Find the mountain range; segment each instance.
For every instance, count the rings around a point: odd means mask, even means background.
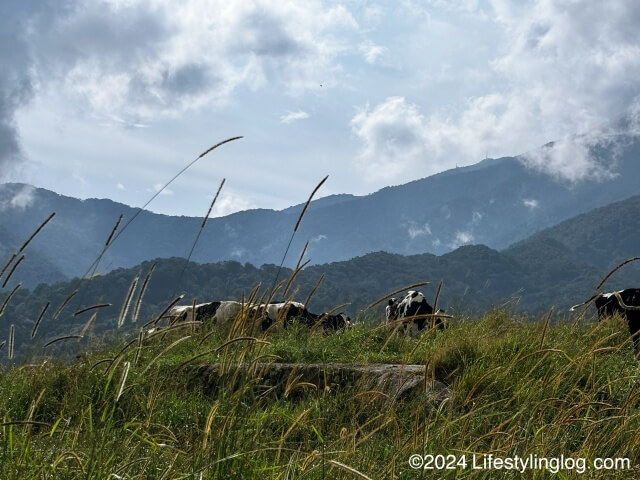
[[[301,223],[285,265],[292,266],[308,240],[307,258],[313,264],[341,261],[379,251],[408,255],[428,253],[441,255],[467,244],[482,244],[497,250],[505,249],[539,231],[575,216],[640,193],[640,142],[630,138],[622,154],[612,148],[593,152],[605,160],[616,157],[617,174],[606,179],[589,179],[576,183],[560,180],[528,167],[522,156],[487,159],[473,166],[454,169],[402,185],[389,187],[366,196],[334,195],[313,201]],[[27,239],[36,228],[54,211],[57,215],[30,244],[21,268],[24,286],[82,276],[100,253],[119,216],[123,215],[122,227],[139,210],[107,199],[78,200],[26,184],[0,184],[0,255],[6,257]],[[302,208],[302,204],[281,210],[255,209],[209,220],[191,257],[197,264],[229,260],[260,265],[280,262]],[[96,271],[103,274],[117,268],[129,268],[154,258],[187,257],[202,222],[202,218],[169,216],[142,211],[106,252]],[[588,245],[594,255],[606,251],[607,245]]]

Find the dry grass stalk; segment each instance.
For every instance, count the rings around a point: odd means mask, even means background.
[[[344,470],[364,480],[372,480],[370,477],[352,467],[346,465],[335,460],[331,459],[327,461],[327,462]]]
[[[110,244],[106,246],[100,254],[84,274],[82,278],[85,278],[97,266],[108,249],[140,214],[146,207],[170,185],[174,181],[201,158],[220,146],[233,141],[243,138],[242,136],[237,136],[225,140],[216,144],[201,154],[184,167],[159,189],[151,197],[142,207],[138,208],[136,212],[113,237]]]
[[[31,334],[31,338],[33,339],[34,338],[38,328],[44,316],[50,305],[50,302],[47,302],[45,306],[43,308],[33,328]]]
[[[120,328],[124,322],[126,316],[128,312],[133,296],[135,290],[139,279],[139,274],[134,277],[134,278],[131,284],[120,313],[117,323],[117,328]]]
[[[596,286],[596,290],[599,290],[610,277],[618,270],[627,264],[632,262],[635,261],[640,260],[640,257],[632,257],[622,262],[618,265],[606,275],[600,283]]]
[[[6,343],[6,340],[4,340],[0,342],[0,351],[3,348]]]
[[[144,280],[135,305],[133,315],[132,322],[135,323],[137,322],[143,298],[149,283],[149,281],[157,265],[157,262],[154,262],[151,267]]]
[[[205,216],[202,223],[201,228],[202,229],[204,228],[214,206],[217,200],[223,186],[226,180],[224,177],[219,187]]]
[[[144,336],[144,340],[149,340],[158,336],[162,335],[164,337],[170,331],[182,328],[192,327],[192,323],[196,326],[202,325],[201,321],[192,322],[186,321],[174,325],[162,328],[158,328],[158,330]]]
[[[291,235],[289,242],[287,246],[280,264],[275,278],[274,279],[272,289],[274,288],[277,282],[282,268],[287,255],[292,243],[293,239],[306,212],[315,194],[324,183],[325,183],[329,176],[325,176],[314,189],[309,197],[302,210]]]
[[[390,293],[386,294],[373,302],[366,307],[365,310],[372,308],[388,298],[394,295],[404,291],[409,290],[430,284],[432,282],[422,282],[403,287],[394,291]]]
[[[105,243],[105,248],[108,247],[113,237],[117,230],[117,229],[121,222],[123,218],[123,214],[120,214],[118,219],[111,232]]]
[[[214,418],[217,411],[219,407],[219,401],[215,401],[212,405],[207,417],[203,434],[202,451],[205,451],[207,447],[208,439],[210,435]]]
[[[5,288],[10,279],[20,264],[25,258],[25,257],[24,253],[17,261],[13,266],[9,272],[2,285],[2,288]]]
[[[221,190],[225,182],[225,179],[223,179],[212,202],[206,215],[203,219],[203,221],[194,241],[185,262],[180,274],[177,278],[176,285],[176,291],[179,287],[187,267],[193,254],[193,253],[205,227],[208,217],[213,208]]]
[[[108,303],[105,303],[101,304],[96,304],[79,310],[73,314],[73,316],[77,316],[81,314],[91,310],[105,308],[110,306],[113,304]]]
[[[7,269],[11,264],[16,257],[17,257],[17,253],[13,253],[11,257],[0,272],[0,277],[1,279]]]
[[[157,324],[161,319],[165,317],[165,316],[172,307],[184,298],[184,294],[177,296],[171,303],[170,302],[167,306],[156,318],[144,324],[143,327],[146,327],[152,324]]]
[[[134,361],[134,365],[137,365],[142,351],[142,346],[144,338],[144,329],[141,328],[139,333],[138,336],[138,343],[136,351],[136,353]]]
[[[14,324],[11,324],[9,334],[8,352],[8,356],[9,360],[12,360],[14,355],[15,332],[15,328]]]
[[[35,237],[49,222],[56,214],[54,211],[32,234],[27,240],[21,247],[16,254],[20,254],[29,244]]]
[[[81,335],[73,334],[75,335],[68,335],[59,337],[52,340],[46,343],[43,347],[44,348],[61,341],[72,339],[80,340],[84,337]]]
[[[0,307],[0,317],[3,315],[8,304],[13,296],[21,286],[21,284],[17,284],[14,288],[7,296],[3,303]]]
[[[288,281],[287,282],[283,291],[283,296],[286,296],[295,279],[301,271],[310,261],[311,260],[307,260],[307,261],[301,264],[302,265],[298,264],[296,268],[292,273]]]
[[[328,175],[324,177],[314,189],[308,199],[303,208],[294,228],[294,232],[296,232],[313,198],[316,193],[320,188],[326,181],[328,179],[329,175]]]
[[[84,336],[92,323],[94,322],[97,317],[98,313],[99,312],[94,312],[93,314],[85,324],[82,329],[80,333],[81,336]]]
[[[58,308],[52,317],[52,320],[56,320],[64,308],[69,302],[78,292],[77,288],[69,295],[67,297],[63,302]]]
[[[120,385],[117,396],[116,397],[116,402],[118,402],[122,395],[127,378],[131,364],[131,363],[127,361],[127,362],[124,363],[124,366],[122,375]]]
[[[144,375],[157,360],[163,355],[176,346],[180,343],[192,337],[190,336],[185,336],[175,341],[167,347],[164,349],[152,360],[149,363],[141,373],[141,375]]]
[[[539,348],[542,349],[544,342],[546,333],[549,327],[551,317],[553,312],[553,308],[551,308],[546,318],[546,319],[541,337]]]
[[[313,296],[321,285],[325,277],[325,273],[322,273],[318,280],[309,294],[305,300],[304,305],[306,305],[309,303]]]

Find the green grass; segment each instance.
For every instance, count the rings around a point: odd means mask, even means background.
[[[328,336],[298,326],[264,337],[262,343],[247,339],[228,343],[230,331],[205,325],[193,333],[189,327],[143,342],[139,353],[137,342],[120,354],[125,342],[87,354],[71,364],[49,362],[42,365],[5,368],[0,373],[0,478],[83,478],[306,479],[339,478],[638,478],[640,444],[637,440],[640,423],[639,369],[628,341],[627,327],[615,319],[602,325],[562,323],[546,328],[544,320],[533,321],[495,310],[478,319],[455,319],[447,330],[412,339],[363,326]],[[288,399],[259,394],[258,380],[238,363],[275,360],[286,362],[416,363],[425,365],[432,376],[450,386],[451,398],[437,405],[416,394],[398,401],[348,384],[334,390],[306,388]],[[524,473],[463,469],[439,472],[410,470],[407,460],[411,454],[493,454],[499,457],[535,455],[539,457],[624,457],[630,459],[632,470],[590,471],[581,476],[575,472],[528,470]],[[214,395],[207,395],[185,374],[183,364],[203,352],[210,352],[192,363],[223,362],[230,371]]]

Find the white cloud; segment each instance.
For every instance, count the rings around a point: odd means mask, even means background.
[[[488,64],[490,90],[467,97],[459,105],[429,111],[425,108],[426,102],[391,96],[373,107],[367,106],[357,113],[351,122],[352,130],[363,143],[356,163],[369,182],[398,181],[424,176],[455,166],[475,163],[487,153],[494,157],[531,151],[551,140],[558,139],[553,148],[542,152],[543,158],[527,158],[526,164],[564,181],[574,182],[592,178],[609,178],[616,165],[605,164],[593,155],[593,147],[612,146],[621,149],[609,126],[626,114],[637,120],[640,84],[632,79],[640,77],[640,12],[634,0],[617,0],[609,2],[570,2],[558,0],[536,0],[521,3],[504,0],[491,0],[489,10],[473,1],[466,2],[462,9],[492,23],[503,32],[505,47]],[[404,1],[405,7],[417,9],[429,17],[429,8],[421,9],[417,2]],[[454,2],[432,0],[432,7],[449,8]],[[631,121],[624,132],[638,134],[638,123]]]
[[[536,209],[539,205],[539,204],[538,200],[534,199],[523,199],[522,202],[524,206],[531,210],[532,210]]]
[[[77,0],[76,8],[61,9],[50,16],[37,17],[34,27],[40,33],[32,38],[33,68],[42,84],[60,87],[77,99],[82,99],[95,111],[114,122],[129,127],[141,127],[159,115],[176,115],[190,109],[226,105],[240,86],[255,90],[274,83],[287,92],[294,94],[319,88],[319,80],[338,73],[340,67],[334,60],[347,49],[346,37],[357,30],[358,24],[345,7],[314,0],[302,3],[291,0],[186,0],[177,4],[169,0],[107,1],[86,2]]]
[[[121,183],[117,183],[116,185],[116,189],[119,190],[125,190],[125,186]]]
[[[362,170],[366,180],[372,181],[383,180],[398,180],[405,174],[407,180],[423,176],[418,172],[426,150],[426,126],[424,117],[420,114],[417,106],[407,103],[404,97],[391,97],[371,110],[368,106],[355,115],[351,121],[352,131],[363,141],[363,147],[357,158],[357,165]]]
[[[603,134],[580,135],[568,135],[542,148],[531,151],[519,157],[522,163],[531,168],[550,175],[560,180],[576,183],[588,179],[606,180],[615,177],[616,161],[624,145],[617,136],[607,136]],[[608,156],[604,159],[599,158],[592,152],[599,147],[613,147],[608,151],[612,152],[613,157]]]
[[[240,196],[222,192],[218,198],[212,210],[211,217],[221,217],[240,211],[246,210],[253,207],[250,201]]]
[[[414,222],[411,222],[408,228],[408,233],[411,239],[415,239],[417,237],[422,236],[431,235],[431,229],[429,223],[427,222],[422,225],[419,225]]]
[[[472,224],[475,225],[479,224],[481,221],[483,217],[483,214],[477,211],[474,211],[472,214]]]
[[[457,231],[454,239],[450,246],[450,247],[454,249],[459,247],[463,245],[469,244],[473,242],[474,238],[471,232]]]
[[[387,47],[381,46],[376,44],[372,42],[367,42],[360,45],[359,48],[360,51],[364,57],[366,62],[372,65],[380,64],[384,65],[384,61],[385,57],[388,53]]]
[[[293,112],[289,111],[285,114],[280,117],[280,122],[284,124],[289,124],[297,121],[306,119],[310,117],[308,113],[301,110],[297,110],[299,111]]]
[[[163,189],[162,189],[164,185],[160,183],[158,183],[153,186],[153,189],[147,189],[147,191],[152,191],[156,193],[160,192],[159,195],[170,196],[174,194],[173,190],[169,189],[168,187]]]
[[[9,201],[8,206],[18,209],[23,210],[31,206],[35,200],[35,188],[29,185],[24,185],[21,189],[16,192]]]
[[[328,238],[328,236],[323,234],[320,234],[310,239],[309,243],[317,243]]]

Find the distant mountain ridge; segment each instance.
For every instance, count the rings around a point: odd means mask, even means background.
[[[343,305],[340,309],[354,316],[375,300],[405,285],[428,281],[432,283],[420,289],[432,301],[439,282],[444,282],[438,305],[457,317],[485,311],[493,306],[507,305],[511,309],[539,315],[554,309],[554,320],[568,314],[568,307],[586,300],[596,292],[595,287],[613,266],[640,253],[640,226],[627,219],[640,217],[640,195],[572,218],[540,232],[501,251],[482,245],[468,245],[439,256],[427,253],[406,256],[384,252],[374,252],[345,261],[309,266],[301,271],[291,287],[298,301],[303,301],[316,289],[308,305],[311,311],[318,313]],[[114,330],[117,317],[134,277],[144,278],[152,266],[148,261],[131,268],[114,270],[79,283],[75,281],[39,286],[33,290],[19,289],[0,317],[0,343],[4,340],[11,324],[16,326],[17,349],[33,348],[30,334],[44,305],[50,301],[51,306],[40,327],[41,338],[46,339],[79,331],[88,318],[74,316],[73,312],[95,304],[111,303],[112,307],[101,310],[93,328],[96,335]],[[264,292],[272,285],[278,271],[277,265],[266,264],[259,267],[234,261],[186,265],[183,258],[159,259],[145,296],[140,318],[136,325],[126,320],[124,330],[132,329],[153,318],[179,293],[185,293],[184,303],[244,298],[258,285]],[[617,271],[604,285],[603,292],[640,285],[640,262],[634,262]],[[384,304],[379,304],[368,312],[367,321],[378,323],[384,320]],[[3,300],[28,271],[18,269],[6,288],[1,289]],[[79,290],[55,321],[51,316],[78,286]],[[280,280],[287,279],[293,271],[285,268],[279,275]]]
[[[296,234],[286,265],[293,266],[305,243],[309,241],[307,256],[313,265],[345,260],[377,251],[411,255],[427,252],[440,255],[466,244],[483,244],[495,249],[503,249],[543,229],[574,216],[640,193],[640,142],[629,140],[628,147],[618,159],[620,175],[606,181],[588,180],[573,185],[559,182],[545,174],[529,169],[516,157],[485,160],[475,165],[459,168],[359,197],[347,194],[330,196],[313,201]],[[25,285],[82,275],[99,254],[119,215],[124,214],[123,224],[138,210],[110,200],[79,200],[21,184],[0,184],[0,225],[11,235],[0,235],[0,245],[23,242],[52,211],[57,215],[28,248],[26,263],[38,257],[42,265],[51,267],[49,273],[24,279]],[[192,258],[199,263],[233,260],[256,264],[279,263],[303,204],[278,211],[265,209],[251,210],[209,220]],[[173,217],[144,211],[129,227],[107,252],[98,269],[102,273],[121,267],[131,267],[149,259],[187,256],[202,221],[194,217]],[[615,152],[604,149],[598,153],[606,158]]]

